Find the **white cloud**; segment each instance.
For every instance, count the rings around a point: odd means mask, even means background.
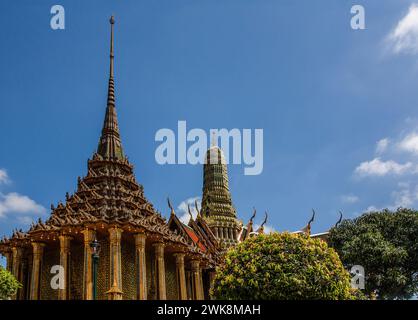
[[[407,182],[399,182],[397,190],[391,192],[391,204],[386,204],[378,207],[376,206],[369,206],[364,212],[376,211],[380,211],[386,208],[393,211],[401,207],[406,208],[416,208],[418,205],[418,185]]]
[[[414,54],[418,53],[418,5],[412,4],[409,8],[408,13],[400,20],[396,26],[390,33],[387,37],[387,41],[393,53],[398,54],[403,53],[410,54]]]
[[[389,140],[388,138],[384,138],[384,139],[379,140],[376,145],[376,152],[377,154],[381,154],[385,152],[387,149],[389,145]]]
[[[5,169],[0,169],[0,184],[5,184],[10,182],[7,172]]]
[[[398,163],[392,160],[382,161],[379,157],[370,161],[366,161],[361,163],[355,170],[355,174],[361,177],[368,176],[383,176],[391,174],[396,175],[400,175],[405,173],[409,171],[413,168],[413,164],[410,162],[403,164]]]
[[[6,194],[0,193],[0,217],[4,217],[14,213],[20,214],[33,215],[40,215],[45,213],[46,209],[42,206],[36,203],[35,201],[24,195],[21,195],[15,192],[13,192]]]
[[[382,209],[372,205],[373,206],[370,206],[366,209],[363,211],[367,213],[368,212],[381,211]],[[359,217],[361,214],[358,214]]]
[[[19,216],[17,219],[20,223],[24,225],[28,225],[28,226],[33,222],[34,222],[35,219],[33,217],[27,216]]]
[[[400,141],[398,145],[401,150],[410,152],[416,154],[418,154],[418,134],[414,132],[413,132]]]
[[[269,234],[277,231],[275,229],[273,226],[266,224],[264,226],[264,232],[265,234]],[[252,230],[259,230],[257,229],[261,226],[257,224],[254,224],[254,229]]]
[[[359,201],[359,197],[354,195],[350,195],[352,194],[348,195],[345,195],[341,196],[341,201],[344,203],[351,204],[355,203]]]
[[[408,118],[408,126],[412,128],[395,138],[384,138],[377,142],[376,147],[376,154],[384,153],[386,157],[391,156],[391,159],[383,160],[379,156],[370,161],[366,161],[357,166],[354,172],[356,177],[363,177],[370,176],[381,177],[389,175],[394,176],[399,179],[400,177],[404,181],[400,181],[392,187],[384,203],[378,203],[373,206],[369,206],[365,211],[378,211],[387,208],[391,210],[395,210],[400,207],[413,208],[418,208],[418,184],[411,175],[418,175],[418,161],[416,156],[418,155],[418,124]],[[405,181],[409,176],[410,181]]]
[[[400,207],[409,208],[410,208],[417,204],[418,200],[418,186],[416,185],[414,186],[409,183],[400,183],[399,185],[398,183],[399,189],[397,190],[392,192],[392,197],[394,200],[394,205],[390,208],[395,210],[396,209]]]
[[[195,208],[195,201],[197,201],[200,210],[201,208],[201,202],[200,197],[191,197],[181,202],[177,208],[177,213],[179,217],[180,221],[186,224],[189,222],[190,216],[188,212],[188,205],[190,205],[191,210],[193,218],[196,218],[197,214],[197,212]]]

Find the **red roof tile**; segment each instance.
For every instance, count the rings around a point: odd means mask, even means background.
[[[194,231],[189,227],[185,225],[185,229],[187,233],[194,243],[198,245],[198,247],[203,251],[201,252],[206,252],[207,250],[207,249],[199,239],[199,238]]]

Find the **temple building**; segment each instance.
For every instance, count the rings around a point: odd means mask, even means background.
[[[66,193],[65,202],[52,206],[48,220],[34,222],[27,231],[15,230],[11,236],[0,240],[0,254],[6,257],[8,269],[22,285],[14,298],[36,300],[99,299],[119,300],[210,299],[209,293],[216,267],[222,263],[223,255],[227,249],[251,237],[264,233],[264,227],[267,221],[268,214],[256,230],[253,224],[256,214],[256,209],[246,226],[239,220],[231,198],[226,161],[222,150],[214,144],[206,152],[203,173],[202,201],[201,208],[195,203],[196,217],[192,216],[192,209],[188,207],[190,218],[187,224],[180,221],[169,199],[170,216],[168,222],[145,197],[143,186],[136,181],[133,169],[124,152],[120,135],[116,111],[114,73],[114,17],[110,18],[110,66],[106,108],[103,126],[97,149],[87,164],[87,175],[78,178],[76,191],[72,194]],[[57,266],[62,268],[63,285],[55,288],[50,284]],[[311,235],[311,224],[314,219],[315,213],[306,227],[295,233],[304,233],[310,236],[326,239],[327,233]]]
[[[143,186],[136,181],[131,164],[124,153],[118,126],[115,101],[113,36],[115,22],[113,16],[110,20],[111,29],[110,52],[110,66],[106,109],[103,127],[96,152],[88,161],[86,177],[78,178],[75,194],[66,194],[65,202],[52,207],[48,220],[33,223],[28,231],[16,230],[11,237],[0,240],[0,253],[7,258],[7,267],[22,285],[15,298],[36,300],[41,299],[108,299],[112,300],[129,299],[207,299],[210,282],[213,271],[219,260],[218,241],[208,225],[201,217],[192,221],[190,226],[180,225],[172,214],[169,224],[145,197]],[[51,284],[53,266],[62,266],[64,284],[55,290]],[[212,190],[218,187],[208,186]]]

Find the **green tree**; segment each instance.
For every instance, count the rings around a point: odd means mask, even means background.
[[[401,208],[394,212],[388,210],[366,213],[354,220],[345,220],[336,228],[331,229],[329,237],[329,243],[338,253],[344,265],[348,268],[354,265],[362,265],[365,270],[365,293],[369,295],[376,293],[378,299],[409,299],[417,292],[418,284],[418,212],[413,210]]]
[[[0,266],[0,300],[4,300],[9,298],[13,296],[21,286],[21,285],[9,271]]]
[[[323,241],[300,235],[285,233],[274,233],[269,235],[261,235],[249,239],[229,250],[226,255],[224,264],[217,268],[212,295],[216,299],[231,299],[235,300],[246,299],[277,300],[286,299],[354,299],[350,287],[350,275],[344,268],[336,252]]]

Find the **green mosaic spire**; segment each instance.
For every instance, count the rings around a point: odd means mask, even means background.
[[[237,243],[238,233],[240,225],[236,217],[236,211],[233,206],[229,186],[227,167],[224,155],[221,149],[216,146],[212,146],[206,153],[203,176],[203,188],[202,207],[201,214],[221,244],[228,247]]]

